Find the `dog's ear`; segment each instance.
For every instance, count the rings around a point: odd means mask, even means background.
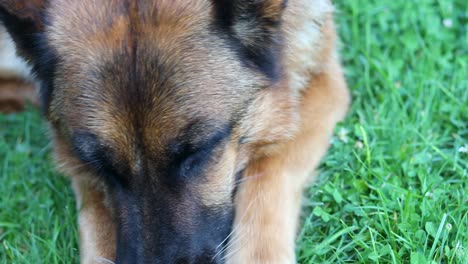
[[[0,0],[0,23],[6,28],[16,45],[17,55],[25,59],[32,68],[37,78],[41,83],[40,88],[40,93],[43,109],[46,111],[48,107],[52,88],[51,77],[55,63],[55,57],[47,46],[44,34],[45,26],[45,10],[49,0]]]
[[[38,36],[44,29],[44,11],[46,3],[46,0],[0,0],[0,21],[5,27],[16,44],[17,50],[20,56],[31,62],[35,59],[35,55],[37,52]]]
[[[216,11],[216,23],[224,28],[242,47],[240,51],[247,61],[252,64],[272,79],[277,79],[280,72],[281,34],[281,27],[282,15],[288,0],[212,0]]]

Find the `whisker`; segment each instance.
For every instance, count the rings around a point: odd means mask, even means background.
[[[114,262],[103,257],[95,257],[94,260],[99,263],[102,264],[115,264]]]
[[[241,226],[241,228],[239,228],[238,232],[234,232],[226,245],[225,245],[219,250],[215,256],[219,256],[223,254],[233,247],[247,235],[250,231],[248,230],[249,228],[250,223],[252,223],[254,219],[254,215],[250,215],[252,216],[248,219],[248,221],[241,225],[236,226],[238,227]]]
[[[228,243],[221,248],[213,258],[213,259],[218,256],[223,254],[224,253],[244,238],[245,238],[246,234],[250,233],[250,230],[245,231],[246,228],[252,223],[256,216],[255,214],[252,214],[245,224],[241,224],[237,224],[231,232],[226,238],[220,245],[222,245],[226,240],[230,239]],[[239,221],[239,223],[243,222],[242,221],[250,210],[252,206],[260,197],[260,196],[264,197],[262,193],[257,193],[256,197],[250,201],[250,203],[241,217]]]
[[[229,241],[225,248],[224,247],[220,253],[220,255],[221,255],[227,252],[232,248],[238,245],[240,241],[241,241],[249,235],[251,234],[251,229],[250,231],[249,225],[254,221],[254,217],[252,214],[252,216],[243,226],[242,230],[239,230],[242,232],[238,232],[235,236],[232,237],[233,239]],[[225,255],[224,257],[221,259],[225,259]]]
[[[234,229],[233,229],[222,242],[220,242],[216,248],[217,249],[223,245],[229,238],[233,233],[236,230]],[[244,214],[241,218],[241,220],[242,220],[250,206],[252,204],[249,204],[248,208],[247,208],[245,213]],[[239,181],[240,183],[240,180],[236,182],[234,182],[234,185],[236,185]],[[254,201],[250,202],[252,203]]]
[[[238,232],[237,231],[243,231],[242,229],[243,229],[248,225],[243,225],[237,224],[233,229],[227,236],[216,248],[216,250],[222,246],[222,248],[213,256],[212,260],[213,260],[227,250],[232,242],[228,242],[224,247],[223,244],[231,238],[235,238],[242,232]],[[248,206],[241,217],[239,222],[242,222],[247,214],[251,207],[258,198],[260,194],[257,194],[255,198],[251,200]],[[253,219],[253,215],[249,218],[249,222]],[[235,235],[236,233],[237,232],[237,236]],[[237,229],[242,228],[239,230]],[[232,237],[234,235],[236,236]]]
[[[75,170],[86,166],[91,165],[95,163],[99,162],[99,160],[93,160],[93,161],[82,164],[75,166],[74,166],[70,168],[66,168],[69,170]],[[64,164],[59,164],[59,167],[64,167],[65,169],[66,165]]]
[[[257,179],[265,175],[263,173],[259,173],[254,176],[250,176],[244,177],[234,182],[235,185],[244,183],[251,180]]]
[[[249,210],[255,201],[258,199],[259,195],[257,193],[257,196],[251,201],[243,214],[240,219],[239,222],[241,222],[247,214]],[[217,249],[225,242],[229,239],[231,235],[233,235],[234,232],[238,230],[236,229],[239,228],[239,225],[236,225],[236,226],[229,234],[216,248]]]
[[[242,243],[240,247],[238,247],[233,251],[230,252],[224,256],[222,256],[224,257],[220,260],[223,261],[230,258],[232,256],[244,247],[246,246],[246,243]],[[251,236],[252,236],[252,231],[250,228],[247,233],[246,231],[242,237],[244,239],[247,234]],[[231,246],[238,242],[241,238],[237,239],[239,240],[233,242],[233,244],[228,247],[225,251],[226,251],[231,248],[233,247]],[[262,193],[262,197],[264,198],[264,196]],[[262,202],[261,204],[263,205],[264,203]],[[247,224],[250,224],[251,220],[250,222]],[[253,216],[252,219],[253,221]],[[258,196],[260,196],[259,194]]]

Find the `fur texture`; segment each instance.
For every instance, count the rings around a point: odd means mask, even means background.
[[[148,1],[111,0],[103,2],[88,0],[54,0],[16,1],[0,0],[0,17],[16,45],[18,54],[28,62],[41,86],[40,91],[44,112],[51,126],[58,165],[72,180],[79,210],[81,262],[87,264],[109,260],[118,263],[295,263],[294,245],[303,188],[311,179],[310,175],[326,152],[335,124],[345,116],[350,100],[336,51],[332,4],[327,0],[273,0],[251,1],[242,0]]]

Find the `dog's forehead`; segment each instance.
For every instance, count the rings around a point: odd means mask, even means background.
[[[134,144],[134,139],[143,137],[145,142],[157,142],[162,145],[163,140],[153,140],[176,135],[182,127],[195,120],[212,120],[227,123],[235,111],[244,107],[243,103],[249,100],[246,95],[252,94],[255,88],[266,81],[243,65],[234,52],[220,36],[209,31],[211,16],[211,5],[206,1],[161,0],[157,1],[126,1],[116,0],[103,2],[91,0],[74,1],[68,0],[54,0],[49,10],[48,38],[52,47],[58,52],[59,60],[54,98],[64,98],[53,102],[52,109],[62,109],[60,115],[65,115],[70,130],[88,130],[107,140],[113,140],[113,145],[128,146]]]
[[[48,12],[49,28],[49,39],[58,51],[69,56],[73,56],[81,52],[81,55],[94,55],[85,53],[96,52],[111,51],[117,49],[134,34],[147,35],[152,38],[164,36],[168,38],[168,31],[173,36],[182,35],[188,32],[198,32],[206,28],[210,20],[211,12],[211,6],[207,0],[196,0],[192,1],[176,0],[141,1],[121,0],[102,1],[86,0],[77,1],[71,0],[56,0],[51,2]]]

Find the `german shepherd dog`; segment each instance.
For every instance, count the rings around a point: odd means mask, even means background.
[[[295,238],[301,205],[301,193],[326,151],[335,126],[346,114],[350,99],[336,50],[332,3],[326,0],[0,0],[0,19],[16,47],[17,54],[27,62],[40,86],[39,95],[44,114],[50,124],[58,166],[71,179],[79,212],[81,263],[295,263]]]

